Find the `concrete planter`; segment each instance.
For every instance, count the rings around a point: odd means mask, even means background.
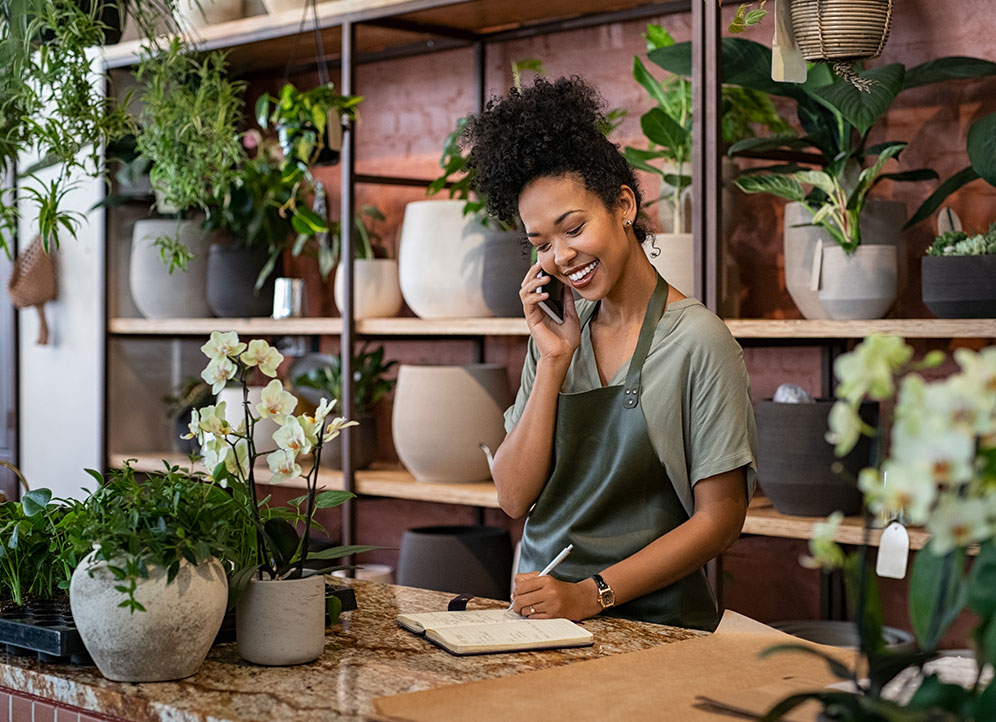
[[[144,318],[204,318],[213,316],[206,297],[208,237],[201,228],[199,222],[159,219],[137,221],[134,226],[129,264],[129,285],[133,301]],[[171,273],[162,261],[155,240],[163,236],[176,237],[192,251],[194,256],[188,263],[187,270]]]
[[[227,603],[227,579],[222,565],[215,558],[196,566],[183,561],[175,579],[167,585],[165,568],[151,567],[148,579],[139,579],[135,595],[137,601],[145,607],[145,612],[133,612],[119,606],[125,595],[114,588],[122,583],[106,568],[105,562],[94,562],[92,553],[84,559],[71,577],[70,600],[74,620],[86,647],[103,676],[115,681],[136,682],[154,682],[180,679],[194,675],[203,662],[220,627]]]
[[[996,318],[996,255],[976,256],[923,256],[922,261],[922,297],[925,305],[937,318]]]
[[[357,319],[395,317],[400,310],[403,303],[399,279],[398,261],[394,259],[354,259],[354,272],[353,297],[354,303],[353,316]],[[337,308],[342,315],[345,303],[343,279],[344,267],[341,262],[337,267],[334,279],[334,300]]]
[[[192,0],[180,0],[176,6],[177,14],[182,28],[196,30],[219,23],[234,20],[243,17],[243,0],[213,0],[198,4]]]
[[[818,297],[832,319],[843,320],[876,319],[884,317],[895,302],[898,284],[896,250],[894,246],[875,245],[858,247],[853,254],[848,254],[840,247],[836,245],[830,247],[824,246],[822,251],[823,257]]]
[[[325,590],[323,574],[300,579],[282,580],[251,580],[237,603],[236,616],[238,653],[246,660],[255,664],[270,666],[287,666],[311,662],[318,658],[324,650],[325,632]]]

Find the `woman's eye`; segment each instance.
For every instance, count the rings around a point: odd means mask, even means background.
[[[549,243],[543,243],[537,246],[536,247],[538,252],[547,252],[550,248],[551,247]]]
[[[579,236],[584,227],[584,223],[577,226],[566,231],[566,235],[573,237]]]

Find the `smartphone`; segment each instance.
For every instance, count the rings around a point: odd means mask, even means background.
[[[561,281],[550,275],[545,273],[549,280],[546,284],[537,289],[540,292],[546,292],[550,295],[538,304],[542,310],[558,324],[564,324],[564,285]]]

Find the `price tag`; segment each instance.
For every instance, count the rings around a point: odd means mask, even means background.
[[[876,567],[876,573],[881,577],[900,579],[905,578],[909,553],[909,536],[905,527],[897,521],[892,521],[883,532],[880,541]]]

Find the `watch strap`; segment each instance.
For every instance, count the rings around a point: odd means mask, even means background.
[[[615,596],[613,591],[609,585],[604,580],[600,574],[593,574],[591,578],[595,582],[598,593],[599,602],[603,610],[615,605]]]

